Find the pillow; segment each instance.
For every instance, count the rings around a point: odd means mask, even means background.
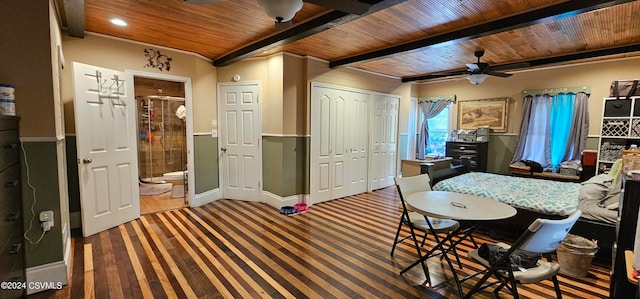
[[[617,179],[619,175],[621,168],[622,163],[622,159],[619,159],[615,161],[608,173],[613,179],[613,183],[611,184],[615,185],[617,183]]]
[[[579,200],[590,200],[595,202],[599,202],[608,195],[611,189],[612,183],[613,178],[606,174],[602,174],[595,176],[584,182],[582,184],[579,191]]]

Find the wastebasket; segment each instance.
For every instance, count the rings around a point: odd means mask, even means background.
[[[592,241],[580,236],[569,234],[561,243],[557,250],[557,257],[561,272],[570,276],[578,278],[587,276],[591,263],[598,249],[596,241]]]

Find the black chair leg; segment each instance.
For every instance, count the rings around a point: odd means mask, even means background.
[[[558,280],[556,275],[555,274],[552,278],[552,282],[553,281],[556,294],[556,297],[559,299],[563,298],[562,297],[562,296]]]
[[[426,282],[429,284],[431,283],[430,278],[428,267],[423,259],[421,248],[418,243],[415,232],[411,223],[408,224],[410,230],[411,236],[414,243],[415,248],[417,252],[419,260],[426,278]],[[401,270],[401,274],[405,271],[409,269],[406,269],[402,271]],[[407,218],[409,218],[408,216],[407,214]]]
[[[512,271],[509,271],[509,281],[511,285],[511,287],[510,289],[512,293],[513,298],[515,299],[519,299],[519,295],[517,289],[517,282],[516,282]]]
[[[421,247],[425,247],[423,246],[425,245],[428,234],[429,233],[425,233],[423,237],[423,239],[421,243]]]
[[[447,252],[448,251],[452,251],[455,257],[460,269],[462,269],[463,268],[461,262],[460,258],[455,247],[455,243],[454,243],[453,239],[449,239],[451,245],[449,250],[448,248]]]
[[[392,255],[393,256],[396,245],[400,242],[398,241],[402,226],[404,222],[403,217],[404,219],[404,215],[400,216],[402,217],[398,226],[397,232],[395,237],[393,245],[391,251],[390,255]]]
[[[506,283],[507,282],[501,282],[500,285],[493,290],[493,293],[497,296],[495,297],[499,297],[498,294],[503,287],[505,287]]]
[[[477,243],[472,235],[469,235],[469,239],[471,240],[473,244],[475,249],[477,249],[480,247],[477,244]]]

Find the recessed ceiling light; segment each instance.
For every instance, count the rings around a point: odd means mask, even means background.
[[[124,20],[116,18],[112,19],[111,18],[110,22],[115,25],[120,26],[127,26],[128,24]]]

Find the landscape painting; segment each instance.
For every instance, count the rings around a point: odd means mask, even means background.
[[[509,98],[502,98],[500,99],[470,100],[471,101],[458,101],[458,129],[470,130],[474,130],[480,127],[487,126],[495,132],[507,132],[507,113]]]

